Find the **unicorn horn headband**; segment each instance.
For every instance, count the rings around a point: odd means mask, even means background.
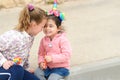
[[[54,10],[58,9],[57,8],[57,0],[54,0],[53,9]]]
[[[59,17],[60,20],[63,21],[65,16],[65,14],[61,12],[60,13],[57,9],[57,0],[54,0],[54,2],[52,10],[51,9],[48,13],[48,15],[53,15],[57,17]]]

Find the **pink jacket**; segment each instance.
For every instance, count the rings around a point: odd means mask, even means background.
[[[70,67],[70,59],[72,51],[70,44],[68,40],[65,35],[65,33],[61,33],[59,34],[58,34],[54,37],[52,41],[49,41],[51,40],[47,37],[45,35],[44,39],[43,37],[40,43],[39,51],[38,56],[38,62],[40,63],[44,61],[44,55],[47,55],[52,56],[52,62],[47,63],[47,66],[50,68],[54,68],[63,67],[69,69]]]

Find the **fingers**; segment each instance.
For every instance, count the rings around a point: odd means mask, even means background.
[[[34,73],[34,69],[30,69],[29,71],[30,73]]]
[[[51,62],[52,61],[52,57],[50,56],[45,56],[45,60],[48,62]]]
[[[3,68],[7,70],[8,69],[15,63],[12,61],[7,61],[3,64]]]
[[[43,61],[41,64],[40,62],[40,68],[42,69],[46,69],[47,67]]]

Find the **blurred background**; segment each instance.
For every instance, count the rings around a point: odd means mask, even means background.
[[[120,72],[119,70],[120,60],[120,0],[58,0],[58,9],[61,11],[65,13],[65,21],[63,22],[63,26],[65,27],[67,34],[68,39],[70,40],[73,51],[71,59],[71,63],[72,73],[74,75],[76,75],[75,71],[80,71],[79,76],[75,76],[78,78],[81,74],[81,80],[120,80],[119,76]],[[53,0],[0,0],[0,34],[1,34],[15,27],[17,23],[18,19],[19,13],[23,6],[29,3],[32,3],[40,7],[45,10],[49,10],[52,8],[52,4]],[[40,40],[43,36],[43,33],[39,33],[36,37],[30,53],[30,61],[31,67],[35,69],[37,66],[37,54]],[[98,75],[98,77],[94,78],[91,76],[95,76],[93,75]],[[108,74],[108,76],[104,76]],[[110,76],[112,75],[113,77]]]

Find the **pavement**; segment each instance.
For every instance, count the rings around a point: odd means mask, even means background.
[[[114,58],[105,60],[99,61],[96,62],[83,65],[77,66],[72,67],[71,71],[71,75],[70,75],[68,80],[120,80],[120,57],[118,57]]]
[[[71,59],[71,75],[69,76],[70,80],[120,80],[120,75],[119,77],[120,71],[120,44],[120,1],[118,0],[74,0],[70,1],[68,0],[68,2],[63,3],[65,4],[60,4],[58,8],[66,14],[66,20],[64,23],[65,28],[68,35],[67,35],[70,41],[72,46],[73,52]],[[0,34],[12,28],[17,24],[18,18],[19,13],[21,9],[21,7],[15,7],[17,8],[8,9],[4,9],[0,10],[0,25],[1,29],[0,30]],[[32,46],[30,60],[31,67],[35,69],[37,66],[37,53],[40,39],[43,37],[43,33],[40,33],[40,34],[36,36],[33,47]],[[52,5],[46,5],[40,4],[40,7],[47,10],[51,9]]]

